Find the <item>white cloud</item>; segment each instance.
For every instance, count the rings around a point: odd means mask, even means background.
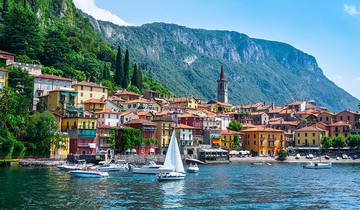
[[[128,23],[116,15],[112,14],[110,11],[100,8],[95,4],[95,0],[73,0],[74,3],[76,7],[80,9],[84,12],[92,16],[96,19],[106,21],[108,21],[118,25],[129,25]]]
[[[351,16],[355,16],[359,15],[359,11],[357,7],[358,6],[352,5],[344,4],[344,11]]]

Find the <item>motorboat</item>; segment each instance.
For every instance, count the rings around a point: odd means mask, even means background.
[[[124,161],[117,161],[114,163],[108,163],[98,166],[98,169],[101,171],[113,172],[118,171],[128,171],[129,169],[129,164]]]
[[[172,171],[172,169],[166,168],[162,165],[157,165],[154,161],[150,161],[149,163],[141,167],[132,167],[131,169],[133,173],[138,174],[156,174],[160,173],[160,170],[164,172],[171,171]]]
[[[83,170],[90,166],[92,166],[85,163],[87,162],[84,160],[78,160],[78,163],[76,164],[71,164],[67,163],[62,165],[57,166],[57,167],[59,170],[68,171],[79,170]]]
[[[317,162],[313,163],[315,162],[310,162],[304,165],[303,166],[304,169],[330,169],[332,167],[332,163]]]
[[[197,164],[192,164],[188,166],[187,171],[189,173],[195,173],[199,172],[199,168]]]
[[[171,140],[167,151],[164,164],[164,168],[168,169],[172,169],[172,171],[163,171],[160,167],[160,172],[157,177],[159,182],[160,181],[171,181],[180,180],[184,179],[186,175],[184,169],[179,148],[175,134],[174,130],[171,137]]]
[[[69,171],[70,174],[75,177],[88,178],[100,178],[109,176],[109,174],[108,172],[93,170],[72,170],[74,171]]]

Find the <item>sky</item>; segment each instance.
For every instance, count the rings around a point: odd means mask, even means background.
[[[140,25],[153,22],[160,22],[173,23],[193,28],[228,30],[244,33],[251,37],[278,41],[287,43],[315,57],[320,67],[328,78],[360,100],[360,0],[303,0],[299,1],[283,0],[73,0],[76,6],[97,19],[109,21],[119,25]]]

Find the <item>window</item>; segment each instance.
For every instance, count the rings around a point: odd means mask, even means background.
[[[315,133],[311,133],[314,135],[311,136],[315,137]]]
[[[326,121],[329,121],[329,119],[330,118],[326,117]]]
[[[90,87],[90,91],[93,91],[93,89],[94,88]]]
[[[348,121],[350,121],[350,116],[347,117]]]
[[[309,133],[305,133],[305,137],[309,136],[307,134]]]
[[[312,142],[313,140],[313,145],[315,145],[315,140],[313,138]]]
[[[105,88],[103,88],[103,93],[105,93]]]
[[[320,121],[322,121],[322,117],[320,117]]]
[[[256,145],[256,140],[254,140],[254,145]]]
[[[86,127],[86,122],[83,122],[83,129],[87,128]]]
[[[300,137],[300,133],[298,133],[298,137]]]
[[[80,95],[81,95],[82,98],[83,96],[83,92],[82,91]]]
[[[83,86],[81,86],[81,90],[83,90]]]
[[[92,122],[92,129],[95,129],[95,122]]]
[[[343,119],[343,117],[341,115],[340,118],[341,122]]]
[[[94,97],[93,96],[92,92],[91,94],[90,92],[90,98]]]
[[[300,144],[300,140],[298,140],[298,144]]]

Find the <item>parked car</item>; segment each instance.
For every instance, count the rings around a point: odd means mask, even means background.
[[[297,155],[296,153],[295,159],[300,159],[300,157],[301,157],[299,153]]]

